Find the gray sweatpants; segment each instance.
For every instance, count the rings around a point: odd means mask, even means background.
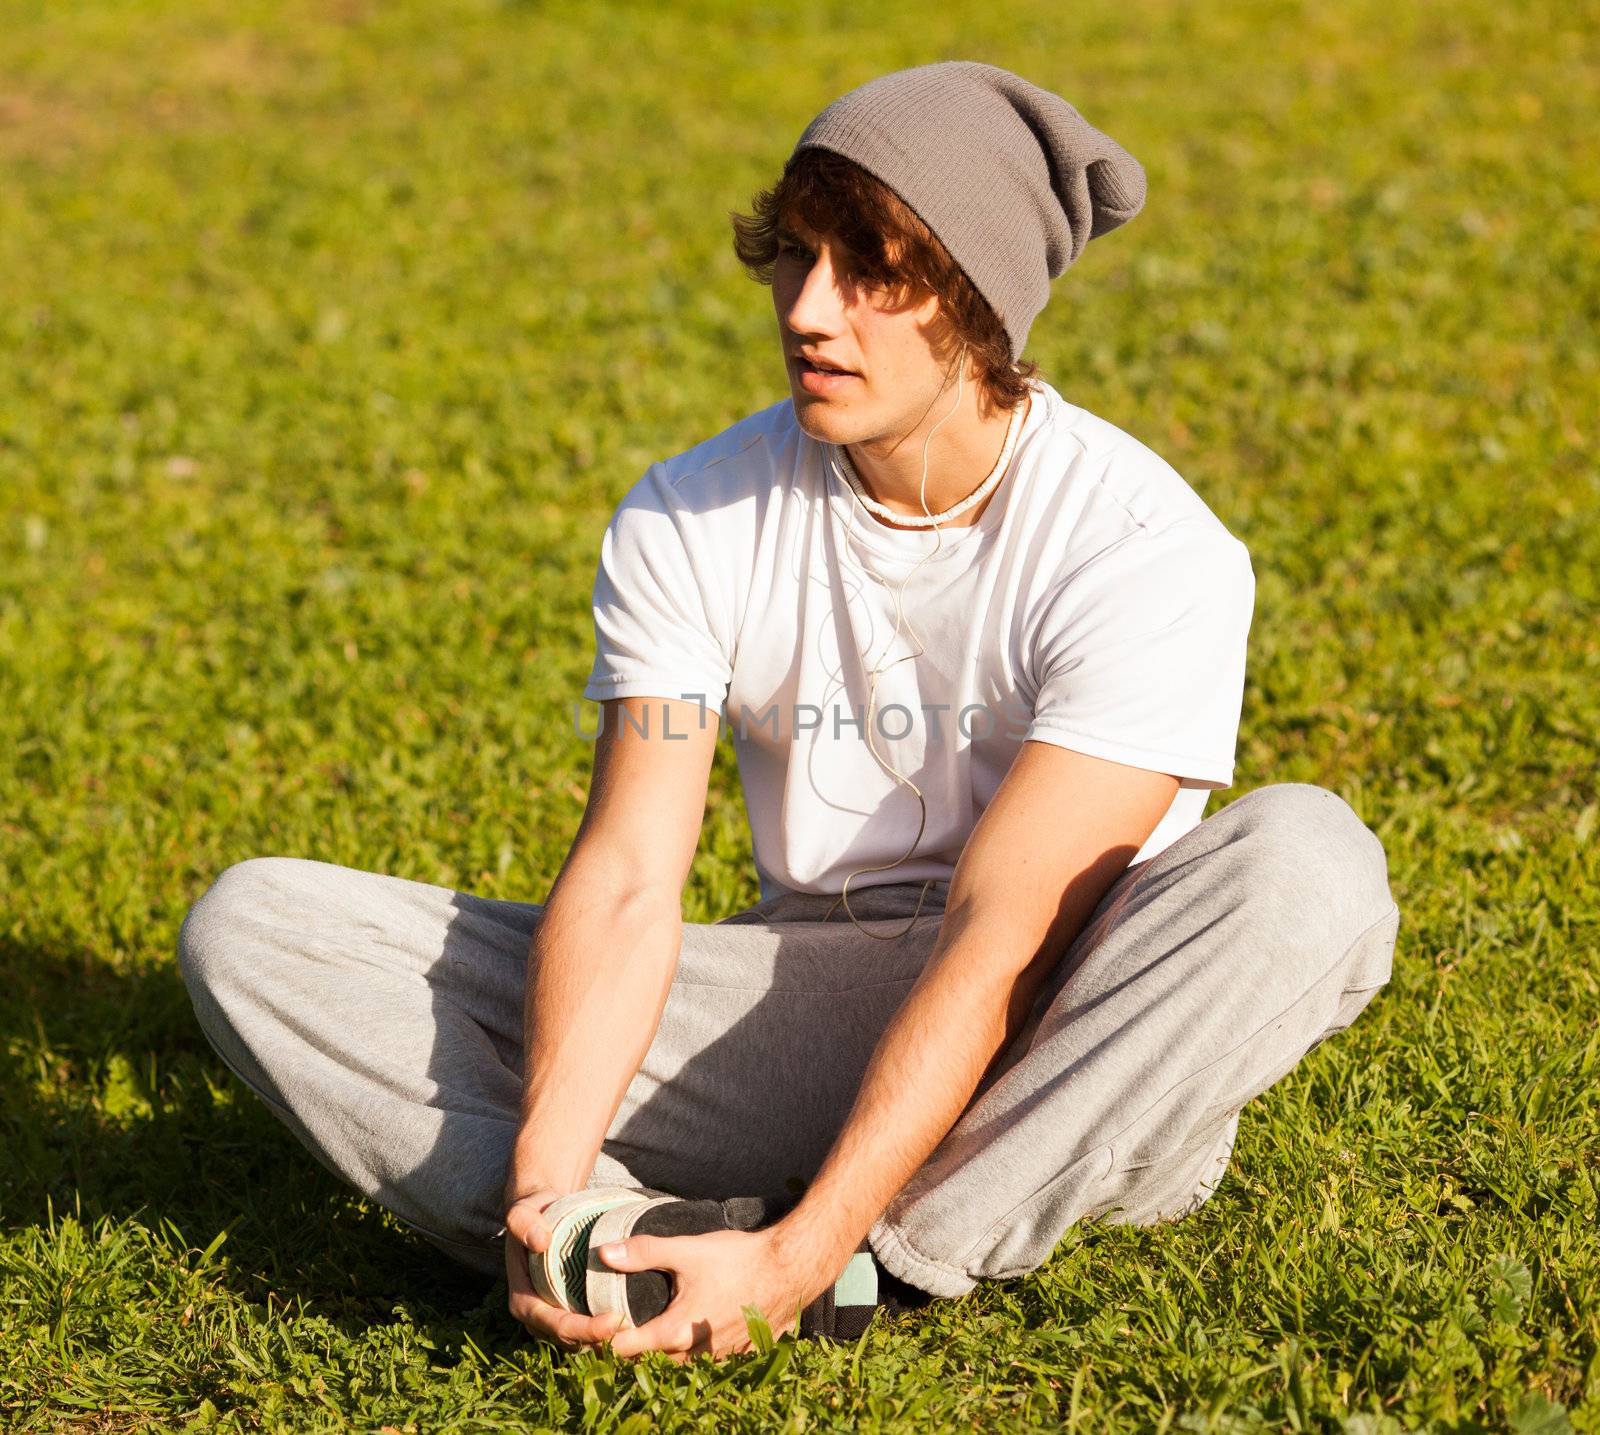
[[[1229,1162],[1241,1106],[1289,1071],[1310,1048],[1350,1023],[1389,976],[1398,920],[1381,843],[1339,796],[1312,785],[1283,784],[1250,791],[1114,883],[1046,983],[1027,1022],[948,1134],[870,1230],[871,1245],[888,1270],[937,1296],[960,1296],[979,1280],[1037,1269],[1072,1223],[1094,1216],[1145,1224],[1181,1216],[1207,1199]],[[221,1056],[325,1165],[461,1261],[492,1275],[501,1269],[502,1188],[519,1106],[524,971],[541,905],[478,897],[444,887],[302,859],[259,857],[227,868],[186,916],[178,954],[199,1021]],[[932,950],[948,887],[934,885],[914,926],[893,942],[862,934],[832,898],[786,893],[714,923],[688,923],[661,1024],[608,1132],[591,1183],[651,1185],[687,1195],[790,1194],[813,1176],[843,1123],[875,1044]],[[915,908],[920,884],[891,884],[850,894],[857,915],[879,932],[898,932]]]

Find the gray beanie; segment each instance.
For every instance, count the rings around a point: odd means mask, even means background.
[[[1146,178],[1140,163],[1063,99],[1001,68],[977,62],[951,61],[902,70],[874,79],[838,98],[813,119],[794,147],[827,149],[853,161],[885,183],[927,224],[1000,318],[1019,359],[1033,320],[1049,298],[1049,283],[1079,257],[1088,241],[1120,226],[1140,211],[1146,195]]]

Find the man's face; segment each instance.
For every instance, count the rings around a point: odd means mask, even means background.
[[[929,295],[911,307],[891,306],[892,296],[856,277],[850,253],[831,238],[816,235],[797,222],[781,228],[771,288],[797,419],[801,427],[817,440],[843,444],[902,437],[916,429],[945,386],[948,363],[937,358],[931,340],[939,300]]]

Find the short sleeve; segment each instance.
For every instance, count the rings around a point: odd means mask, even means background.
[[[678,499],[662,465],[653,465],[620,502],[603,536],[592,596],[596,655],[583,696],[595,701],[628,696],[678,697],[703,695],[706,707],[721,710],[732,675],[730,647],[725,639],[713,576],[699,555],[706,536],[694,532],[694,518]]]
[[[1033,716],[1023,738],[1042,740],[1126,765],[1172,773],[1187,787],[1223,788],[1231,785],[1244,684],[1247,640],[1254,609],[1255,579],[1247,548],[1212,522],[1184,520],[1153,534],[1141,530],[1124,538],[1062,581],[1037,627],[1033,648],[1036,694]]]

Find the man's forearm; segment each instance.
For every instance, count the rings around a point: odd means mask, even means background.
[[[991,1064],[1017,1030],[1053,961],[1036,956],[1024,966],[1005,958],[1007,929],[991,915],[980,921],[961,913],[945,919],[952,938],[942,941],[878,1043],[844,1127],[800,1204],[779,1223],[781,1243],[797,1258],[824,1271],[843,1265],[881,1212],[956,1122]],[[1012,929],[1012,953],[1030,940],[1024,932]]]
[[[607,1129],[658,1028],[681,943],[681,911],[677,894],[653,890],[617,895],[614,884],[589,886],[581,873],[569,873],[552,892],[530,950],[524,1014],[525,1079],[520,1122],[508,1177],[508,1197],[542,1186],[565,1190],[581,1189],[591,1174]]]

